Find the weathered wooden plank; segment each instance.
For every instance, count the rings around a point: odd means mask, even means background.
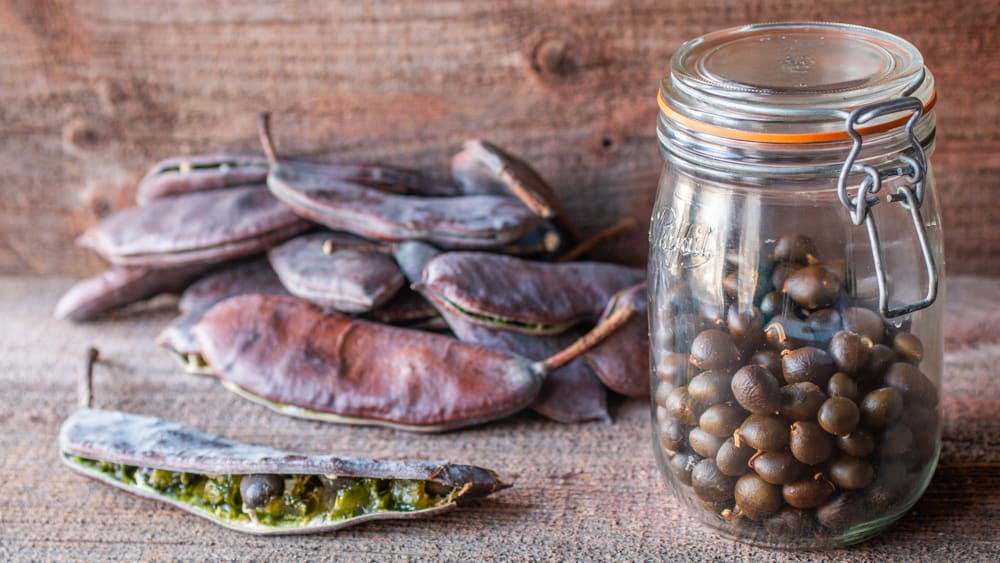
[[[525,157],[550,179],[580,227],[591,233],[627,215],[647,219],[660,166],[654,135],[655,90],[672,51],[683,40],[711,30],[752,21],[800,19],[836,20],[877,26],[909,38],[921,48],[940,83],[940,140],[935,160],[940,180],[950,272],[1000,273],[1000,249],[993,220],[1000,208],[991,191],[1000,181],[1000,14],[992,0],[858,2],[853,0],[752,2],[556,1],[327,2],[110,0],[25,2],[0,0],[0,179],[0,272],[88,274],[100,268],[98,259],[71,246],[72,239],[106,213],[131,203],[136,181],[154,160],[176,153],[253,147],[255,113],[266,108],[276,113],[279,140],[287,150],[331,150],[351,159],[377,159],[424,167],[443,177],[448,159],[466,137],[485,136]],[[603,248],[601,255],[640,264],[645,254],[645,224],[635,232]]]
[[[415,435],[386,429],[345,427],[285,418],[228,394],[211,379],[183,374],[151,340],[172,315],[173,301],[165,299],[126,311],[98,324],[72,325],[49,318],[58,294],[70,284],[66,279],[0,276],[0,310],[5,314],[0,340],[0,384],[5,398],[0,419],[0,560],[275,559],[418,560],[599,560],[976,561],[996,561],[1000,556],[1000,536],[995,525],[1000,514],[1000,381],[994,374],[1000,355],[1000,337],[996,334],[945,354],[944,444],[940,467],[925,496],[900,523],[876,539],[855,548],[824,553],[786,553],[758,549],[715,536],[687,514],[662,483],[651,454],[648,405],[643,401],[620,400],[611,405],[615,423],[564,426],[527,414],[476,429],[440,435]],[[87,345],[99,345],[106,360],[95,369],[98,406],[167,417],[234,438],[294,450],[380,456],[446,458],[495,468],[515,483],[513,488],[432,521],[374,523],[323,536],[263,539],[227,531],[154,502],[125,495],[69,472],[57,462],[56,433],[63,418],[75,408],[75,382]],[[998,316],[997,279],[953,278],[949,282],[946,331],[956,330],[975,309]]]

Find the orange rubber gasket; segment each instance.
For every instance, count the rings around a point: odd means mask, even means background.
[[[847,130],[815,133],[768,133],[744,131],[710,124],[682,115],[668,105],[660,90],[657,97],[660,109],[671,119],[689,128],[725,138],[745,141],[769,143],[816,143],[851,139]],[[884,132],[904,125],[910,116],[903,116],[897,119],[871,126],[857,128],[858,132],[862,135]],[[937,98],[935,89],[929,98],[924,104],[922,113],[927,114],[935,105]]]

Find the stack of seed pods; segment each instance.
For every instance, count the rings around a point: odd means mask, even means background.
[[[558,422],[608,419],[607,389],[631,396],[648,396],[648,344],[645,313],[645,270],[613,264],[570,260],[635,222],[631,221],[584,241],[547,183],[525,162],[486,141],[468,141],[452,162],[453,184],[435,181],[418,171],[379,164],[347,163],[330,159],[289,158],[276,154],[266,116],[260,130],[265,154],[218,154],[174,158],[158,163],[137,187],[137,206],[114,213],[79,239],[111,263],[109,270],[70,289],[57,306],[56,316],[75,321],[91,321],[113,310],[164,293],[180,294],[180,316],[164,329],[157,342],[172,352],[189,372],[215,375],[231,391],[287,415],[338,422],[383,425],[421,431],[453,429],[496,419],[529,407]]]
[[[749,275],[736,257],[728,261],[733,269],[723,284],[728,305],[723,315],[707,303],[698,303],[685,284],[675,284],[663,309],[652,313],[661,316],[653,341],[659,353],[654,374],[658,453],[689,502],[715,526],[740,526],[741,533],[771,544],[791,546],[814,535],[841,535],[873,518],[908,508],[930,475],[940,426],[937,388],[920,370],[923,353],[921,341],[907,329],[885,321],[873,308],[848,302],[841,267],[819,260],[814,242],[803,235],[786,235],[771,248],[773,259],[753,269],[757,282],[752,306],[741,309],[736,300],[737,274]]]

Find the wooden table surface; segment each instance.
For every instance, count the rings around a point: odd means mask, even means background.
[[[821,553],[780,552],[754,548],[718,536],[692,519],[671,496],[656,469],[651,449],[648,406],[645,401],[623,400],[613,402],[614,423],[563,426],[527,413],[475,430],[426,436],[381,429],[347,427],[285,418],[229,394],[211,379],[182,374],[152,339],[173,314],[173,300],[162,299],[99,323],[79,326],[51,319],[51,309],[70,279],[0,276],[0,382],[4,391],[0,425],[0,560],[275,559],[422,560],[589,560],[1000,561],[1000,349],[1000,280],[950,277],[948,290],[944,387],[944,441],[940,464],[927,492],[910,515],[878,538],[850,549]],[[126,494],[67,471],[58,460],[56,438],[60,423],[76,407],[75,384],[88,345],[97,345],[107,360],[96,367],[96,406],[175,419],[229,437],[292,450],[377,456],[442,458],[492,467],[514,483],[514,487],[433,520],[409,522],[376,522],[325,535],[262,539],[229,531],[162,504]]]

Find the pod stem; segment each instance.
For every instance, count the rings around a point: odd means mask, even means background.
[[[638,223],[634,218],[628,217],[602,230],[582,241],[558,258],[558,262],[569,262],[574,260],[606,241],[624,232],[628,231],[637,227]]]
[[[271,164],[276,164],[278,161],[278,155],[274,147],[270,127],[270,116],[269,112],[263,112],[259,115],[258,122],[258,135],[266,156]]]
[[[100,356],[99,350],[92,346],[87,348],[86,355],[85,368],[81,373],[78,383],[78,400],[80,408],[90,408],[93,403],[93,369]]]
[[[600,322],[591,330],[566,348],[552,356],[535,364],[537,370],[546,375],[562,367],[599,344],[626,324],[636,315],[637,311],[634,305],[626,300],[622,307]]]

